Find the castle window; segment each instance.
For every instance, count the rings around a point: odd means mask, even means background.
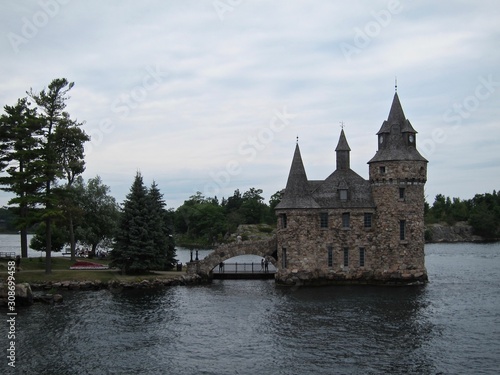
[[[328,228],[328,213],[320,213],[320,227],[323,228]]]
[[[404,220],[400,220],[399,224],[400,230],[400,240],[402,241],[406,240],[406,221]]]
[[[327,249],[328,258],[327,259],[328,263],[328,267],[333,267],[333,250],[332,246],[328,246]]]
[[[359,250],[359,265],[360,267],[364,267],[365,265],[365,249],[364,247],[360,247]]]
[[[287,250],[284,246],[282,249],[282,268],[285,269],[287,268]]]
[[[344,258],[344,267],[348,267],[349,265],[349,249],[346,247],[343,248]]]
[[[371,228],[372,226],[372,218],[373,214],[371,213],[364,213],[364,228]]]
[[[287,218],[286,214],[282,214],[280,215],[281,219],[281,227],[282,229],[287,228]]]
[[[386,172],[386,167],[384,166],[380,166],[379,169],[380,174],[385,174]]]
[[[405,198],[405,188],[399,188],[399,198],[400,200],[404,200]]]
[[[342,216],[342,227],[345,228],[349,228],[350,226],[350,213],[343,213]]]
[[[340,200],[343,201],[347,201],[348,197],[348,193],[347,189],[340,189],[339,192],[340,196]]]

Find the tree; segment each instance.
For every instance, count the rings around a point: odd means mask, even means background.
[[[487,238],[497,238],[500,234],[500,227],[498,223],[500,222],[500,196],[494,192],[491,194],[488,193],[484,194],[476,194],[474,198],[471,201],[471,212],[469,222],[473,227],[476,233]]]
[[[74,217],[80,212],[76,202],[77,198],[73,187],[76,177],[80,175],[85,171],[84,152],[84,143],[91,139],[79,128],[80,124],[75,121],[70,120],[68,114],[63,112],[63,120],[60,124],[55,133],[55,143],[59,149],[58,155],[59,159],[59,163],[62,167],[66,181],[62,207],[63,214],[67,221],[67,225],[69,232],[70,251],[72,260],[76,260],[75,251],[76,243],[74,229]]]
[[[176,259],[175,246],[173,238],[173,228],[172,224],[169,220],[170,218],[167,214],[165,208],[165,203],[162,195],[154,181],[148,192],[149,216],[149,228],[153,242],[153,246],[157,257],[160,269],[172,269],[176,263]]]
[[[51,244],[53,252],[60,252],[68,242],[68,232],[64,225],[58,225],[53,220],[52,224],[53,226],[51,232]],[[42,222],[36,229],[35,234],[30,242],[30,247],[35,250],[46,252],[46,244],[45,235],[46,233],[45,222]]]
[[[225,234],[227,226],[226,219],[224,213],[224,207],[220,206],[216,198],[206,198],[199,192],[192,196],[187,200],[175,211],[175,227],[178,233],[184,234],[184,241],[195,242],[200,245],[208,246],[212,244]]]
[[[110,242],[115,234],[118,223],[120,212],[120,208],[114,197],[110,196],[110,188],[104,184],[99,176],[89,179],[86,184],[81,177],[77,178],[73,187],[78,207],[81,213],[79,222],[76,223],[75,236],[77,240],[91,247],[91,253],[95,254],[96,248],[104,242]]]
[[[271,211],[271,212],[274,216],[274,210],[277,205],[281,202],[282,194],[282,192],[280,191],[275,192],[270,198],[269,203],[269,207]]]
[[[66,102],[69,98],[68,93],[75,84],[69,82],[64,78],[52,80],[47,89],[43,89],[40,93],[35,93],[32,88],[27,94],[33,99],[40,111],[39,118],[42,123],[40,134],[42,167],[41,178],[44,184],[43,193],[40,202],[43,208],[42,215],[46,229],[46,273],[51,273],[51,233],[53,220],[62,215],[61,208],[58,204],[58,199],[62,197],[61,192],[55,185],[60,178],[71,178],[68,173],[80,174],[83,168],[83,143],[89,139],[80,128],[81,124],[71,119],[68,113],[64,111],[66,107]]]
[[[261,194],[264,192],[260,189],[251,188],[243,194],[243,202],[240,209],[242,215],[245,219],[245,224],[258,224],[262,222],[267,222],[269,218],[269,209],[267,205],[263,202],[264,200]]]
[[[111,266],[120,268],[122,272],[127,274],[148,272],[149,270],[163,268],[167,262],[172,262],[171,257],[172,253],[168,254],[170,243],[164,224],[164,204],[161,196],[155,184],[153,184],[153,193],[149,192],[144,185],[141,174],[137,173],[129,194],[127,196],[123,206],[123,212],[120,219],[114,246],[111,252]]]
[[[40,178],[40,167],[41,153],[39,136],[41,129],[41,122],[37,116],[36,110],[29,107],[30,104],[26,97],[18,100],[16,106],[5,106],[4,109],[6,113],[0,117],[0,172],[5,169],[7,175],[0,178],[0,183],[2,190],[14,193],[15,197],[9,201],[9,204],[17,204],[16,212],[17,216],[16,225],[20,229],[21,243],[21,255],[24,259],[28,254],[27,229],[34,221],[31,209],[37,202],[37,195],[42,187],[42,182]]]

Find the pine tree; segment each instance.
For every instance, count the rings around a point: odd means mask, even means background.
[[[43,207],[43,218],[46,228],[46,273],[51,273],[51,254],[52,248],[51,244],[53,221],[62,215],[61,203],[62,195],[62,189],[57,188],[57,180],[64,178],[72,179],[84,171],[83,150],[83,143],[90,138],[79,128],[82,124],[70,119],[68,112],[64,111],[66,107],[66,102],[69,98],[68,93],[74,86],[74,82],[68,82],[65,78],[55,79],[49,84],[48,88],[36,93],[31,89],[28,93],[38,107],[39,111],[38,117],[42,123],[40,131],[41,155],[41,179],[44,185],[40,202]],[[69,177],[69,173],[74,174]]]
[[[157,261],[157,255],[154,247],[154,243],[149,226],[150,222],[150,206],[147,189],[144,185],[141,174],[137,173],[133,184],[123,206],[123,211],[121,215],[113,249],[110,254],[112,262],[110,267],[117,267],[127,274],[147,272],[155,266]]]
[[[42,124],[38,117],[35,109],[30,108],[27,98],[18,99],[16,106],[4,106],[5,114],[0,117],[0,171],[5,170],[6,174],[0,177],[0,184],[2,190],[14,193],[15,197],[8,202],[19,205],[14,209],[18,218],[15,225],[20,229],[21,241],[21,256],[24,258],[28,256],[27,228],[34,222],[32,209],[38,200],[37,196],[42,187],[41,172],[41,152],[39,135],[41,130]]]
[[[176,262],[175,257],[175,248],[172,234],[172,223],[168,222],[169,218],[166,213],[165,207],[165,203],[156,183],[154,181],[148,192],[149,208],[149,226],[154,245],[157,264],[158,269],[172,269]]]

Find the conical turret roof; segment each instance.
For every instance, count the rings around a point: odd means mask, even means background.
[[[417,133],[405,116],[397,91],[394,96],[387,120],[383,122],[381,127],[377,134],[379,137],[379,148],[374,157],[368,162],[395,160],[414,160],[427,161],[417,150],[415,146],[410,146],[405,142],[406,133],[413,133],[414,136]]]
[[[287,208],[315,208],[319,207],[310,194],[309,184],[303,163],[298,143],[297,142],[284,194],[281,201],[277,206],[276,209]]]
[[[350,147],[349,146],[343,129],[342,128],[341,132],[337,146],[335,150],[336,151],[351,151]]]

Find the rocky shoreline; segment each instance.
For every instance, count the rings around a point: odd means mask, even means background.
[[[473,233],[473,227],[466,222],[458,222],[453,225],[449,225],[445,223],[427,224],[425,227],[425,231],[426,243],[447,243],[470,242],[484,242],[489,240]]]
[[[35,283],[31,284],[25,283],[16,284],[15,294],[16,306],[28,306],[38,302],[49,304],[59,303],[63,302],[63,298],[60,292],[65,290],[74,291],[82,291],[107,289],[118,292],[123,290],[144,289],[150,289],[174,286],[178,286],[199,285],[208,282],[197,275],[188,275],[187,274],[176,278],[168,279],[143,280],[135,282],[126,282],[115,280],[104,282],[99,280],[89,281],[71,281]],[[0,283],[0,306],[7,306],[8,298],[8,289],[7,284]]]
[[[135,282],[125,282],[116,280],[112,280],[108,282],[104,282],[100,280],[72,281],[53,282],[49,281],[44,283],[36,283],[30,285],[33,291],[53,290],[89,290],[112,289],[141,289],[185,285],[198,285],[202,283],[201,277],[197,275],[189,275],[185,274],[175,278],[167,279],[142,280]]]

